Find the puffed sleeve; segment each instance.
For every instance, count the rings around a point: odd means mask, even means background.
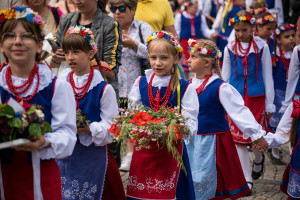
[[[199,103],[196,91],[191,85],[192,84],[189,84],[182,98],[181,105],[181,112],[184,117],[188,118],[188,119],[187,123],[190,130],[191,135],[195,135],[197,133],[198,125],[198,119],[199,107]]]
[[[281,146],[283,144],[288,142],[289,140],[289,132],[291,128],[293,118],[291,118],[291,114],[293,110],[293,104],[291,103],[286,110],[279,123],[275,134],[271,133],[269,133],[265,136],[264,137],[267,142],[269,146],[269,148],[277,148]]]
[[[239,93],[234,87],[227,83],[223,83],[220,87],[219,96],[220,101],[229,116],[236,125],[243,133],[249,137],[254,141],[265,135],[265,131],[262,128],[260,124],[258,124],[253,115],[249,109],[249,108],[244,105],[244,101],[242,97]]]
[[[138,77],[135,81],[131,89],[131,90],[128,95],[129,105],[129,107],[131,107],[142,103],[141,97],[139,89],[139,84],[141,77]]]
[[[299,77],[300,73],[300,66],[298,52],[298,47],[300,46],[296,46],[293,50],[288,72],[288,79],[286,91],[285,98],[284,102],[282,102],[282,106],[279,112],[282,113],[284,113],[287,108],[291,103],[294,96],[295,91]]]
[[[231,71],[231,59],[228,47],[227,45],[224,50],[223,61],[223,65],[221,74],[223,79],[225,82],[229,83]]]
[[[47,145],[50,144],[50,147],[39,149],[41,159],[51,159],[56,158],[61,159],[71,155],[73,151],[77,139],[76,136],[77,129],[76,126],[76,105],[74,96],[73,91],[69,83],[59,78],[55,82],[55,87],[51,103],[51,112],[52,116],[51,125],[53,132],[46,133],[45,136]]]
[[[262,61],[262,71],[263,79],[265,90],[265,97],[266,95],[265,104],[265,111],[268,113],[274,113],[276,109],[274,103],[273,105],[274,99],[274,83],[272,73],[272,68],[271,57],[268,45],[266,44],[265,43],[263,50],[261,61]]]
[[[179,13],[178,12],[175,16],[175,22],[174,26],[178,36],[180,36],[181,30],[181,14]]]
[[[118,106],[115,92],[111,85],[106,85],[106,86],[101,99],[100,104],[101,108],[99,112],[100,112],[101,121],[99,122],[94,122],[89,125],[90,131],[91,131],[91,135],[89,135],[90,140],[90,144],[87,145],[87,146],[94,142],[96,146],[103,146],[112,142],[112,138],[111,133],[107,132],[110,127],[112,123],[113,118],[118,114]]]

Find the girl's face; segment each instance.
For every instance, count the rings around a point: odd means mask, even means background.
[[[35,57],[37,53],[41,53],[42,47],[42,42],[36,42],[35,37],[33,33],[27,31],[21,23],[18,23],[16,27],[10,32],[5,32],[1,37],[1,52],[5,54],[7,57],[10,64],[13,65],[25,66],[31,64],[35,62]]]
[[[172,74],[173,66],[175,64],[178,62],[178,56],[171,55],[167,50],[165,45],[161,41],[160,43],[156,42],[153,42],[149,51],[149,58],[151,67],[157,76],[167,76]]]
[[[189,6],[188,6],[186,11],[190,14],[192,15],[196,15],[198,10],[198,3],[195,3],[193,4]]]
[[[248,23],[238,22],[240,23],[235,24],[234,27],[236,37],[242,42],[249,42],[252,34],[252,26]]]
[[[286,51],[288,51],[292,50],[292,49],[295,45],[295,31],[293,30],[287,30],[289,31],[285,31],[281,33],[277,39],[276,39],[278,44]]]
[[[274,31],[276,27],[276,22],[270,22],[265,25],[257,25],[257,32],[259,37],[263,39],[267,39],[270,38]]]
[[[205,60],[204,60],[202,56],[201,56],[197,53],[190,53],[190,58],[188,60],[188,66],[190,71],[196,73],[196,75],[201,75],[205,73],[209,63]]]
[[[92,12],[96,9],[97,11],[97,0],[73,0],[73,2],[76,7],[81,14],[87,14]]]
[[[65,52],[65,56],[66,60],[69,65],[71,69],[74,73],[75,75],[80,76],[89,73],[90,69],[90,61],[92,58],[94,54],[94,52],[93,51],[87,52],[80,50],[66,50]]]

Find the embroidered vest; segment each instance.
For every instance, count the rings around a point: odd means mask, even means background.
[[[260,50],[259,55],[259,61],[260,65],[257,63],[258,66],[256,66],[255,56],[254,52],[248,54],[247,57],[247,64],[248,68],[247,73],[247,82],[248,96],[257,96],[264,95],[265,91],[262,73],[262,63],[261,59],[262,55],[262,50]],[[230,49],[229,51],[231,59],[231,67],[230,84],[234,86],[243,97],[244,97],[244,86],[245,82],[244,71],[244,67],[242,63],[244,58],[245,57],[239,57],[234,54]],[[257,73],[256,75],[256,71],[257,69]]]
[[[142,100],[142,104],[147,107],[151,108],[149,100],[148,91],[148,84],[147,80],[145,76],[142,76],[140,79],[139,88]],[[174,107],[178,106],[177,99],[177,89],[175,92],[171,94],[169,101],[167,104],[168,107]],[[188,82],[182,79],[180,79],[180,98],[181,100],[183,96],[188,85]],[[161,87],[161,89],[160,94],[161,98],[165,95],[167,88],[168,87]],[[154,98],[155,97],[158,89],[158,87],[153,87],[152,86]],[[161,104],[163,103],[162,101]]]
[[[205,88],[205,90],[198,95],[199,105],[200,105],[199,109],[198,122],[198,130],[197,134],[202,135],[208,135],[220,133],[229,130],[229,126],[227,121],[225,117],[225,110],[221,103],[220,104],[219,95],[219,90],[220,86],[224,83],[224,81],[220,79],[216,79]]]
[[[296,141],[296,146],[295,146],[291,155],[291,158],[290,165],[293,170],[300,174],[300,118],[298,121],[297,137]]]
[[[199,14],[193,19],[190,19],[186,18],[182,13],[181,16],[181,27],[180,38],[185,39],[193,38],[192,37],[192,30],[191,32],[192,24],[192,20],[194,21],[194,26],[196,34],[195,37],[198,39],[202,38],[201,25],[201,14]]]

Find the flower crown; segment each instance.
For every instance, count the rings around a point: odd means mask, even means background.
[[[212,50],[201,47],[200,46],[197,41],[193,39],[189,39],[188,41],[189,47],[189,51],[193,53],[195,53],[196,51],[196,53],[212,57],[213,58],[220,58],[222,56],[222,52],[221,54],[220,50]]]
[[[278,37],[281,33],[289,30],[293,30],[295,31],[297,30],[297,26],[293,24],[287,24],[289,25],[282,26],[278,28],[275,29],[274,33],[274,37]]]
[[[147,48],[149,44],[149,43],[156,38],[162,38],[166,39],[172,43],[175,48],[177,52],[178,57],[179,55],[179,60],[182,56],[182,52],[183,50],[182,48],[178,42],[172,34],[168,32],[164,31],[156,31],[152,33],[147,39]]]
[[[236,23],[243,22],[249,22],[251,24],[255,24],[255,18],[254,18],[249,15],[245,16],[236,16],[232,18],[230,18],[229,23],[230,26],[232,26]]]
[[[270,22],[277,22],[277,15],[275,14],[271,14],[269,15],[268,15],[262,18],[256,19],[256,24],[260,24],[260,25]]]
[[[186,2],[184,2],[184,6],[187,7],[197,3],[197,0],[190,0]]]
[[[10,19],[18,19],[23,18],[27,20],[29,22],[35,24],[37,24],[39,27],[42,38],[43,40],[46,34],[45,27],[44,21],[43,23],[42,17],[35,12],[30,8],[17,6],[13,6],[15,7],[7,8],[5,9],[0,11],[0,26]]]
[[[72,34],[76,34],[79,35],[88,41],[89,45],[91,46],[93,50],[97,50],[97,48],[96,41],[92,32],[90,29],[80,25],[74,27],[70,27],[66,33],[66,35]]]
[[[262,7],[264,8],[251,9],[247,9],[249,10],[247,11],[253,15],[257,15],[265,12],[269,12],[269,10],[270,9],[266,8]]]

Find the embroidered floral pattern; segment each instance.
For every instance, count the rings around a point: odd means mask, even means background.
[[[128,189],[137,190],[144,190],[146,189],[148,193],[156,192],[159,193],[163,191],[171,191],[175,186],[175,182],[176,172],[173,172],[172,176],[168,179],[162,180],[154,179],[151,177],[145,178],[145,184],[141,183],[138,182],[138,178],[135,176],[129,176],[128,179],[128,183],[127,185]]]
[[[67,181],[65,177],[61,177],[62,190],[62,194],[63,198],[68,199],[80,199],[78,200],[87,199],[91,199],[91,200],[95,199],[95,195],[97,192],[97,185],[92,183],[86,182],[85,182],[81,185],[80,186],[77,180],[75,180],[71,181],[71,186],[70,188],[68,184],[70,181]]]

